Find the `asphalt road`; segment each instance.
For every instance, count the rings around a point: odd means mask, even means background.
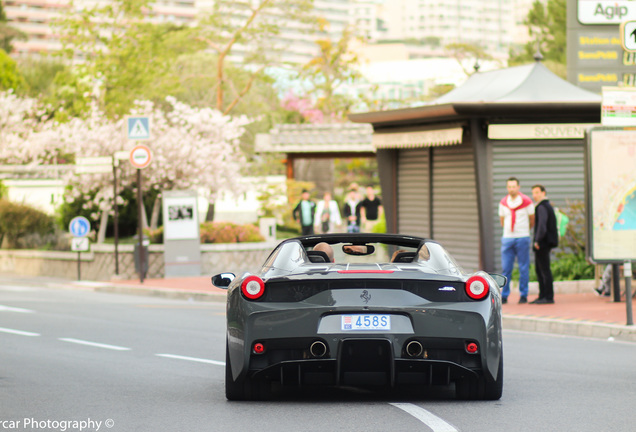
[[[45,289],[0,283],[0,430],[76,431],[81,430],[122,431],[426,431],[446,432],[461,431],[636,431],[636,344],[510,332],[505,331],[505,382],[503,399],[496,402],[467,402],[455,400],[452,389],[436,389],[427,395],[377,394],[352,390],[329,391],[317,394],[285,394],[278,400],[263,402],[226,402],[224,395],[224,304],[180,301],[82,291]]]

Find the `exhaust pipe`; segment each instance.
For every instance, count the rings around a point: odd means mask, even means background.
[[[406,347],[406,353],[411,357],[420,357],[423,351],[423,347],[422,344],[418,341],[413,341],[409,342]]]
[[[318,358],[323,357],[327,352],[327,346],[321,341],[316,341],[311,344],[310,349],[310,353],[313,357]]]

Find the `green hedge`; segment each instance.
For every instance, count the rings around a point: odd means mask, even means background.
[[[231,243],[254,242],[261,242],[265,240],[261,234],[259,228],[252,224],[241,225],[230,222],[205,222],[200,225],[200,233],[201,243]]]
[[[252,224],[248,224],[242,225],[229,222],[208,222],[200,223],[200,235],[201,243],[230,243],[253,242],[261,242],[265,240],[261,234],[259,228]],[[151,243],[163,243],[164,228],[163,226],[151,231],[151,228],[144,229],[144,234],[149,237]]]
[[[28,236],[37,235],[43,237],[54,232],[54,219],[50,216],[43,212],[27,205],[15,203],[4,199],[0,199],[0,245],[9,248],[19,248],[22,239]]]

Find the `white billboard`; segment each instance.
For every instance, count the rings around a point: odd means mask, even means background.
[[[196,196],[182,197],[174,197],[164,196],[163,203],[164,240],[176,240],[199,239],[199,229],[197,200]]]

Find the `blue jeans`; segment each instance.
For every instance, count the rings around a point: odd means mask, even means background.
[[[507,277],[508,281],[502,290],[502,297],[507,298],[510,293],[510,284],[515,258],[517,258],[520,274],[519,289],[521,297],[527,297],[528,293],[530,254],[530,249],[531,241],[530,237],[522,237],[520,238],[502,238],[501,254],[502,258],[503,275]]]

